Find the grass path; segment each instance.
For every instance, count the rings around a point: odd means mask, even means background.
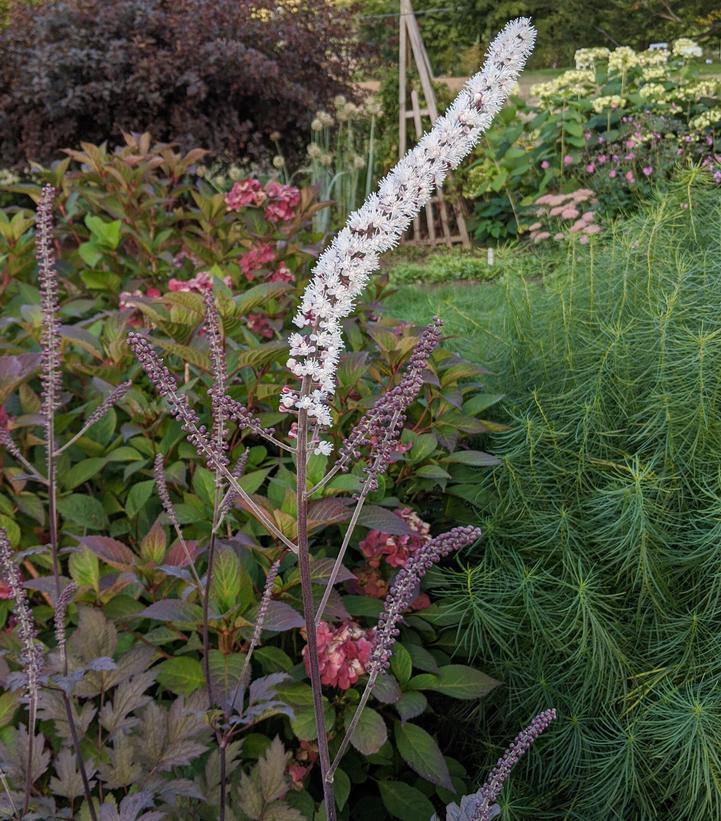
[[[480,364],[489,364],[500,346],[505,345],[503,331],[505,308],[505,289],[502,284],[469,282],[434,286],[412,285],[399,286],[392,296],[383,303],[389,315],[399,319],[418,324],[429,322],[435,314],[443,319],[446,333],[452,337],[447,343],[448,348]]]

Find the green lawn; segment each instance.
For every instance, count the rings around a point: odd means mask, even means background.
[[[468,358],[487,365],[496,357],[499,346],[505,345],[502,330],[505,311],[505,288],[503,284],[470,282],[428,286],[413,284],[399,286],[392,296],[385,302],[386,311],[391,316],[414,323],[428,323],[435,314],[443,319],[446,333],[452,337],[446,346]]]

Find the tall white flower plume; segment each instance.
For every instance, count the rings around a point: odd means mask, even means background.
[[[332,420],[325,401],[334,392],[337,365],[343,347],[341,320],[352,312],[356,299],[366,286],[370,274],[378,268],[380,254],[396,245],[417,213],[429,200],[433,191],[472,149],[505,102],[533,48],[536,33],[529,18],[519,18],[508,23],[491,44],[482,70],[471,78],[449,109],[381,182],[377,192],[371,195],[360,209],[351,214],[346,225],[318,260],[294,321],[298,327],[310,332],[290,334],[288,368],[297,378],[307,378],[303,397],[286,388],[281,397],[281,407],[287,410],[304,408],[320,425],[329,426]]]

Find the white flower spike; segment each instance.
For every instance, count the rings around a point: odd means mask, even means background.
[[[519,18],[508,23],[491,44],[482,70],[471,78],[449,109],[411,151],[403,157],[359,210],[351,214],[346,225],[319,258],[294,321],[305,333],[291,335],[288,368],[298,378],[310,377],[313,401],[309,404],[303,398],[303,406],[319,425],[328,426],[331,420],[326,401],[335,389],[336,370],[343,346],[341,322],[353,309],[356,299],[364,289],[371,274],[379,267],[379,255],[397,244],[417,213],[429,200],[433,191],[472,149],[507,99],[533,48],[536,33],[529,18]],[[285,390],[282,401],[283,410],[300,409],[298,394]]]

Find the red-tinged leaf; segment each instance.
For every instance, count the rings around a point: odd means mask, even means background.
[[[183,567],[187,566],[191,563],[187,555],[194,561],[198,554],[198,546],[199,542],[194,540],[186,540],[185,543],[188,549],[187,554],[184,547],[179,541],[175,543],[167,553],[164,564],[177,567]]]
[[[358,519],[359,524],[370,529],[374,529],[390,535],[406,535],[411,532],[406,522],[389,509],[374,505],[365,506]]]
[[[330,577],[335,560],[331,558],[320,558],[311,561],[311,578],[314,583],[324,585]],[[355,575],[347,568],[341,564],[336,579],[336,583],[341,583],[355,579]]]
[[[202,619],[202,610],[198,605],[178,599],[166,599],[155,602],[136,615],[142,617],[154,619],[160,621],[190,624],[200,623]]]
[[[330,497],[311,503],[308,510],[308,525],[309,531],[312,531],[335,524],[343,523],[349,520],[352,514],[352,510],[350,504],[351,500]]]
[[[126,545],[119,541],[110,537],[100,536],[87,536],[79,539],[80,543],[89,549],[105,562],[112,566],[122,569],[132,566],[135,562],[135,554]]]
[[[265,620],[263,625],[264,629],[276,632],[282,632],[293,629],[303,627],[305,623],[303,617],[293,608],[284,601],[270,600]]]

